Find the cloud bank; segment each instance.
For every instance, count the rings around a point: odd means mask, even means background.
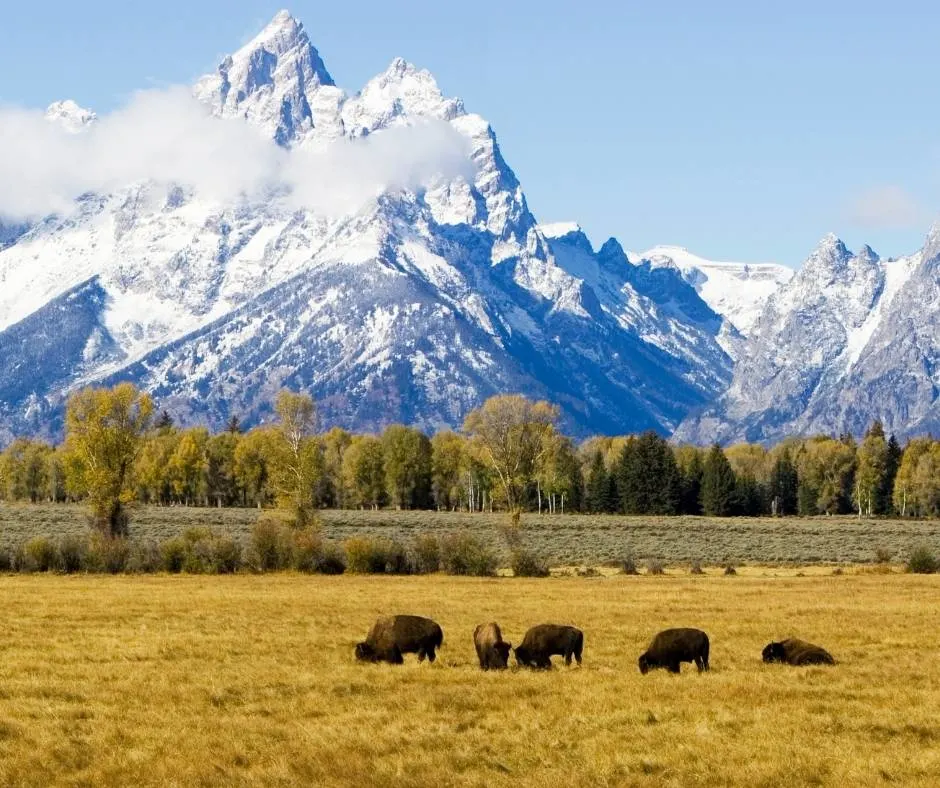
[[[216,118],[183,87],[140,92],[124,107],[100,119],[81,133],[70,133],[62,124],[51,122],[39,111],[0,107],[0,216],[12,222],[70,211],[76,198],[88,192],[105,194],[140,181],[192,187],[201,197],[223,201],[258,198],[278,193],[293,205],[329,215],[341,215],[357,208],[386,189],[416,189],[437,178],[473,177],[467,140],[447,123],[433,121],[384,131],[356,141],[340,140],[324,149],[281,149],[248,123]]]

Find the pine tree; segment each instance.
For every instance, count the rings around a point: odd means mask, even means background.
[[[893,499],[893,492],[895,481],[903,455],[903,451],[894,434],[890,434],[888,441],[884,476],[878,497],[879,512],[883,514],[894,514]]]
[[[736,493],[736,480],[734,472],[728,460],[720,446],[716,442],[709,451],[704,462],[701,490],[701,503],[704,514],[708,516],[731,516],[734,512]]]
[[[701,489],[704,467],[700,452],[696,449],[689,462],[681,471],[680,484],[680,512],[689,515],[702,515]]]
[[[166,409],[164,408],[154,424],[155,429],[161,432],[166,432],[172,429],[174,425],[174,421],[172,417]]]
[[[771,472],[768,492],[772,514],[779,516],[787,516],[795,514],[798,508],[799,482],[797,470],[791,458],[789,450],[784,449],[775,462]]]
[[[241,423],[239,417],[233,414],[226,423],[226,431],[236,435],[241,434],[242,430]]]
[[[591,513],[602,513],[607,511],[608,476],[601,451],[596,451],[592,460],[586,485],[585,500],[586,509]]]

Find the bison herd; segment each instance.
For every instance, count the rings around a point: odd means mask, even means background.
[[[499,670],[508,668],[510,652],[514,653],[517,666],[549,670],[552,656],[563,657],[566,665],[570,665],[573,658],[581,665],[584,639],[583,631],[568,625],[541,624],[528,629],[520,645],[514,647],[504,639],[497,622],[477,625],[472,635],[481,670]],[[420,616],[398,615],[378,618],[363,641],[355,646],[356,660],[402,664],[404,654],[415,653],[421,662],[426,658],[433,663],[443,642],[443,630],[436,622]],[[709,670],[709,638],[705,632],[691,628],[676,628],[662,631],[654,637],[646,651],[638,659],[639,671],[645,675],[650,669],[663,668],[672,673],[679,673],[681,663],[694,663],[700,672]],[[822,647],[796,639],[789,639],[779,642],[771,642],[761,651],[764,663],[778,662],[798,666],[835,664],[833,657]]]

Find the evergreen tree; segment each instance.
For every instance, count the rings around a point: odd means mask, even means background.
[[[751,474],[743,473],[736,476],[732,514],[743,516],[755,517],[764,514],[766,510],[765,503],[765,492],[759,481]]]
[[[701,486],[701,503],[704,514],[708,516],[731,516],[734,512],[736,500],[736,478],[732,468],[720,446],[716,443],[712,447],[705,458]]]
[[[614,470],[618,494],[618,502],[617,511],[626,514],[637,514],[641,495],[641,475],[637,455],[637,439],[631,435],[623,445]]]
[[[601,451],[596,451],[592,460],[586,485],[585,496],[585,509],[591,513],[602,513],[607,512],[608,476]]]
[[[701,490],[704,467],[700,452],[694,448],[688,462],[680,471],[680,513],[691,515],[702,515]]]
[[[884,476],[878,497],[879,512],[883,514],[894,514],[893,499],[893,491],[897,475],[903,455],[903,451],[894,434],[890,434],[888,441]]]
[[[231,434],[238,435],[242,432],[241,422],[238,416],[233,414],[228,420],[226,426],[226,431]]]
[[[789,450],[784,449],[775,462],[770,475],[768,495],[772,513],[778,516],[790,516],[797,512],[798,508],[799,482],[797,470],[791,458]]]
[[[165,408],[160,414],[154,425],[157,430],[161,432],[166,432],[170,430],[174,427],[174,421],[172,417]]]

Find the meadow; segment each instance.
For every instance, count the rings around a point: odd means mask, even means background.
[[[606,515],[552,515],[524,514],[522,520],[525,542],[553,566],[597,565],[631,556],[640,561],[652,559],[675,565],[695,560],[710,565],[734,562],[782,564],[865,563],[874,561],[879,550],[885,550],[899,560],[920,544],[940,553],[940,520],[901,520],[843,517],[783,518],[633,517]],[[383,535],[407,544],[422,533],[442,534],[454,531],[468,531],[484,541],[505,560],[509,553],[499,529],[508,522],[505,514],[421,511],[393,511],[325,510],[319,513],[325,536],[342,541],[353,536]],[[163,540],[183,533],[189,527],[207,527],[247,543],[252,527],[259,517],[259,510],[140,506],[133,511],[131,538]],[[35,536],[60,537],[67,534],[82,535],[88,533],[88,511],[80,505],[49,504],[0,504],[0,548],[11,549]]]
[[[935,784],[940,770],[940,578],[850,569],[840,576],[766,569],[737,575],[566,577],[544,579],[273,575],[132,577],[8,575],[0,579],[0,785],[367,785],[388,786],[723,785],[730,786]],[[507,639],[518,642],[528,625],[546,621],[575,624],[585,631],[584,667],[481,673],[470,637],[476,623],[498,620]],[[445,645],[436,664],[370,665],[355,663],[352,651],[378,613],[411,612],[435,618],[445,629]],[[640,675],[635,661],[657,629],[673,625],[701,626],[712,638],[711,672]],[[836,667],[792,668],[761,663],[760,652],[765,642],[794,634],[827,646],[840,662]]]

